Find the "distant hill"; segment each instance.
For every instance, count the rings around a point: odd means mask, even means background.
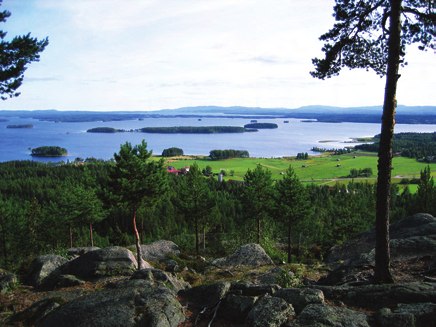
[[[202,117],[207,116],[212,118],[225,116],[236,118],[258,118],[257,116],[261,115],[265,118],[287,118],[312,119],[322,122],[348,122],[381,123],[382,106],[354,107],[339,107],[315,105],[292,109],[286,108],[268,108],[233,106],[229,107],[209,106],[185,107],[174,109],[165,109],[154,111],[117,111],[113,112],[85,111],[29,110],[8,111],[4,110],[0,111],[0,117],[9,117],[32,118],[46,121],[61,122],[111,121],[129,120],[149,118],[170,117]],[[397,123],[410,124],[436,124],[436,106],[410,106],[398,105],[396,118]]]

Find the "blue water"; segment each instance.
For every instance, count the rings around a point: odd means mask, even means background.
[[[86,133],[86,130],[95,127],[109,127],[128,130],[146,127],[195,126],[243,126],[251,121],[248,119],[216,118],[204,118],[200,121],[196,118],[150,118],[139,121],[68,123],[61,123],[45,122],[32,119],[23,119],[0,116],[0,118],[8,118],[10,122],[0,122],[0,162],[15,160],[27,160],[48,161],[73,160],[77,157],[85,158],[90,157],[101,158],[107,160],[113,157],[114,153],[119,151],[120,145],[128,141],[134,144],[138,144],[144,139],[147,143],[148,150],[153,150],[153,154],[161,154],[165,148],[176,147],[183,149],[185,154],[194,155],[208,155],[211,150],[218,149],[230,149],[247,150],[251,157],[269,157],[294,156],[300,152],[309,152],[313,146],[329,148],[342,148],[348,144],[342,143],[356,137],[369,137],[380,133],[380,124],[348,123],[305,123],[298,119],[286,119],[290,123],[283,123],[284,119],[263,119],[257,118],[258,122],[269,122],[278,124],[280,128],[250,133],[208,134],[159,134],[135,133]],[[51,158],[31,157],[29,148],[35,148],[41,146],[59,146],[68,149],[68,156]],[[436,125],[403,125],[397,124],[394,132],[432,132],[436,131]],[[6,125],[16,125],[18,124],[34,124],[34,129],[7,129]],[[335,140],[328,143],[318,143],[322,140]]]

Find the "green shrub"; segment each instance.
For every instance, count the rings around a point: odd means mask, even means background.
[[[284,269],[280,274],[277,281],[278,285],[282,287],[283,288],[290,288],[299,287],[303,286],[303,285],[302,281],[303,277],[299,271],[298,269],[293,269],[293,265],[289,270]],[[293,274],[293,275],[289,273],[290,272],[294,273]]]

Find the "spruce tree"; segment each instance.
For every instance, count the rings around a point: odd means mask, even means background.
[[[288,263],[291,263],[291,237],[293,228],[297,222],[307,216],[310,211],[310,204],[308,194],[306,190],[299,180],[291,165],[286,171],[283,180],[280,180],[275,186],[275,200],[277,211],[277,218],[285,223],[288,233]]]

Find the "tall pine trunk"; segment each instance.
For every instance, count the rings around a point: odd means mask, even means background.
[[[377,191],[376,216],[376,242],[375,265],[375,283],[394,283],[393,277],[390,270],[389,231],[389,209],[391,193],[392,148],[395,120],[395,112],[397,104],[396,96],[397,82],[399,77],[398,73],[400,61],[401,49],[401,0],[390,0],[391,7],[388,48],[388,58],[386,82],[380,140],[378,166]]]
[[[142,253],[140,244],[140,240],[139,235],[136,224],[136,218],[137,210],[135,209],[133,213],[133,224],[136,240],[137,257],[138,269],[139,270],[145,269],[145,263],[143,259],[142,258]]]
[[[93,240],[93,235],[92,224],[89,225],[90,231],[90,235],[91,247],[95,246],[94,245]]]

